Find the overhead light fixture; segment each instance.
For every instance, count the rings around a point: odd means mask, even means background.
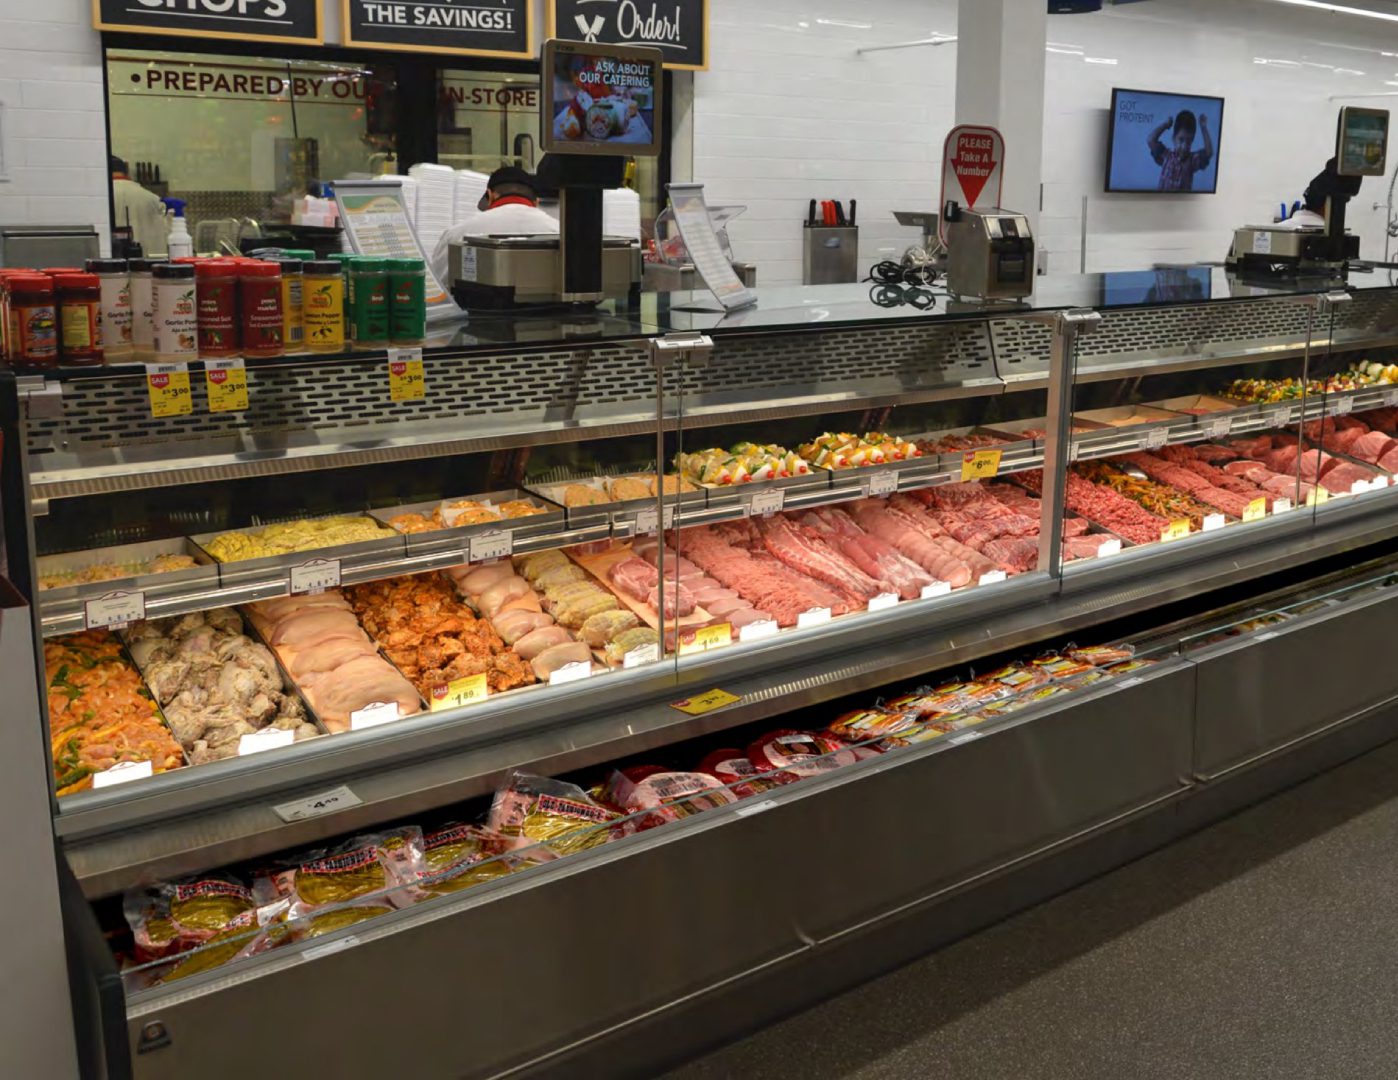
[[[1288,4],[1294,6],[1303,7],[1338,14],[1344,14],[1365,17],[1392,22],[1398,22],[1398,14],[1380,12],[1368,9],[1327,2],[1323,0],[1272,0],[1272,2]]]

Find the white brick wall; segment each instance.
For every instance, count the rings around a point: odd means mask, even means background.
[[[0,223],[59,224],[89,224],[97,227],[106,248],[109,212],[104,108],[99,34],[91,28],[91,0],[0,0],[0,100],[5,106],[5,148],[9,181],[0,183]]]

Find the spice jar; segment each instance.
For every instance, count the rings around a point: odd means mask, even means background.
[[[302,260],[284,255],[277,260],[280,264],[282,275],[283,337],[286,353],[301,352],[304,347],[304,276]]]
[[[158,264],[156,259],[134,259],[129,262],[131,286],[131,296],[133,360],[145,363],[152,362],[154,357],[153,267]]]
[[[13,269],[0,268],[0,359],[7,361],[12,358],[9,304],[9,279],[18,276],[23,272]]]
[[[231,259],[207,259],[195,265],[197,292],[198,347],[200,358],[221,358],[236,355],[239,347],[238,291],[239,278],[238,267]]]
[[[96,274],[79,273],[64,274],[54,279],[59,321],[59,339],[61,360],[65,365],[80,366],[100,365],[103,361],[100,328],[101,284]]]
[[[9,339],[12,362],[17,369],[39,370],[57,367],[59,357],[58,326],[54,280],[44,274],[21,274],[12,276],[8,280]]]
[[[187,264],[159,263],[153,267],[153,361],[160,363],[185,363],[198,357],[198,317],[196,299],[195,266]]]
[[[243,354],[249,358],[276,358],[284,355],[284,319],[282,305],[282,267],[277,263],[248,260],[239,265],[241,296]]]
[[[328,260],[337,262],[340,266],[343,280],[344,306],[344,340],[347,345],[353,341],[353,286],[351,276],[352,263],[357,256],[350,253],[333,253],[327,256]]]
[[[424,343],[426,332],[426,266],[424,260],[416,258],[399,258],[387,260],[390,289],[390,340],[394,346],[415,346]]]
[[[353,309],[352,335],[354,348],[358,350],[386,349],[389,341],[390,307],[389,284],[385,259],[358,257],[351,263],[351,301]]]
[[[130,361],[133,356],[132,302],[129,266],[125,259],[93,259],[86,262],[87,272],[98,276],[101,291],[100,310],[100,340],[105,362],[109,364]]]
[[[315,353],[338,353],[344,351],[344,281],[340,262],[332,260],[305,262],[304,267],[304,327],[306,348]]]

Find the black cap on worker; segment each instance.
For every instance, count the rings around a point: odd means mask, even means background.
[[[538,187],[534,176],[522,168],[515,166],[505,166],[494,171],[490,176],[487,183],[487,192],[477,205],[480,210],[488,209],[492,199],[512,196],[538,200]]]

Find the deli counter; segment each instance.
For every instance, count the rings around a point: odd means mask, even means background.
[[[0,637],[35,673],[26,721],[49,733],[50,805],[9,811],[53,814],[82,1047],[92,1075],[242,1077],[274,1055],[286,1069],[452,1076],[642,1075],[916,955],[1395,733],[1398,679],[1383,653],[1398,576],[1398,286],[1379,276],[1254,283],[1202,268],[1044,281],[1026,305],[913,304],[867,285],[761,290],[756,309],[724,315],[698,294],[650,295],[641,311],[473,320],[425,350],[413,385],[397,352],[248,363],[248,409],[211,413],[200,367],[191,368],[192,413],[159,417],[144,369],[132,366],[1,377],[5,540],[10,576],[31,606],[33,639]]]

